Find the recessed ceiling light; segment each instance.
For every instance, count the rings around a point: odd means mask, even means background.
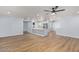
[[[79,10],[77,13],[79,14]]]
[[[6,13],[11,14],[11,12],[9,11]]]

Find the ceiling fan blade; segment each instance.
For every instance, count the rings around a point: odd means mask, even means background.
[[[49,10],[44,10],[44,11],[48,12],[52,12]]]
[[[63,9],[55,11],[56,12],[65,11],[65,9]]]

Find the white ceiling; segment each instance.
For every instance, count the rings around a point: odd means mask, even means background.
[[[43,15],[43,16],[47,13],[43,11],[45,10],[48,9],[46,10],[51,10],[52,6],[0,6],[0,15],[13,15],[22,17],[26,18],[29,17],[33,17],[37,15],[38,14]],[[63,16],[77,15],[78,15],[79,11],[79,6],[60,6],[59,9],[66,9],[66,10],[62,12],[58,12],[56,16],[58,17]],[[78,13],[77,14],[77,12],[78,12]]]

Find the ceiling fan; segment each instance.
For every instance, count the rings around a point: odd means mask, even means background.
[[[56,10],[60,7],[58,6],[56,6],[51,9],[53,10],[45,10],[43,11],[48,12],[55,13],[56,15],[56,12],[65,11],[65,9]]]

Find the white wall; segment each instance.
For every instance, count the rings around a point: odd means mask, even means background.
[[[79,38],[79,16],[71,16],[69,17],[65,17],[60,20],[55,22],[53,28],[54,26],[54,30],[56,31],[56,34],[66,36],[72,37]]]
[[[0,16],[0,37],[5,37],[10,36],[19,35],[23,34],[23,20],[21,18],[17,18],[13,16]]]
[[[26,31],[28,31],[28,21],[23,21],[23,29],[24,33]]]
[[[30,32],[32,32],[32,21],[24,21],[23,24],[23,29],[24,33],[25,31]]]
[[[53,31],[53,22],[51,21],[48,22],[48,27],[49,31]]]

